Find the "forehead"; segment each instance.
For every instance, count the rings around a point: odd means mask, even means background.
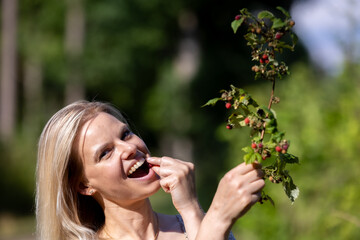
[[[127,125],[119,120],[113,116],[107,113],[102,112],[93,118],[87,121],[82,127],[79,133],[79,146],[82,153],[84,154],[84,150],[91,150],[88,148],[97,147],[93,145],[96,145],[102,143],[107,140],[107,138],[111,137],[111,133],[115,134],[117,135],[121,129]]]

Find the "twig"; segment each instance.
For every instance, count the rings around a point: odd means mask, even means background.
[[[270,99],[268,105],[268,109],[270,110],[271,108],[274,96],[275,88],[275,79],[273,79],[272,82],[272,87]],[[266,125],[266,122],[265,124],[264,122],[263,127],[261,134],[260,142],[262,142],[264,137]],[[268,117],[268,114],[267,115]]]

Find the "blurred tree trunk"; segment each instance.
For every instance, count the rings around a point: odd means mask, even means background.
[[[42,91],[43,73],[43,69],[40,60],[33,55],[25,58],[24,65],[24,118],[23,122],[24,130],[31,132],[37,133],[39,124],[41,117],[41,111],[43,99]],[[35,126],[29,128],[28,126]]]
[[[0,136],[1,140],[7,140],[12,137],[14,131],[16,116],[16,48],[17,16],[17,0],[2,0],[2,30],[1,37],[2,35],[1,58],[1,79],[0,92],[1,90],[0,99]]]
[[[82,71],[82,63],[81,59],[83,51],[84,46],[85,26],[85,20],[84,5],[83,0],[66,0],[67,8],[66,19],[65,32],[65,48],[67,60],[67,79],[65,97],[65,102],[70,103],[76,100],[84,99],[85,95],[85,87],[83,82]]]

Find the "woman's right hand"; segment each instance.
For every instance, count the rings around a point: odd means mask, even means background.
[[[206,239],[206,236],[212,236],[212,239],[226,239],[231,227],[235,221],[246,213],[261,197],[261,191],[265,184],[263,178],[264,174],[261,169],[261,165],[257,163],[249,164],[242,163],[225,174],[225,175],[221,180],[219,184],[215,195],[211,205],[202,222],[197,239]]]

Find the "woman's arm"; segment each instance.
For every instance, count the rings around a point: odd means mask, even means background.
[[[246,213],[261,197],[261,190],[265,184],[264,180],[262,179],[263,173],[260,165],[256,163],[247,165],[243,163],[228,172],[221,180],[211,205],[199,228],[196,240],[203,240],[207,239],[218,240],[223,240],[227,239],[231,228],[235,221]]]

